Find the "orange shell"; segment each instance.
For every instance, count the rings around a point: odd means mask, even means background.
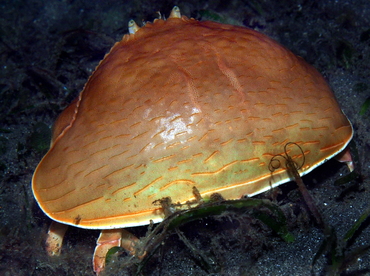
[[[254,195],[291,180],[283,167],[271,174],[268,165],[274,155],[283,153],[285,143],[295,142],[302,148],[306,160],[300,172],[305,174],[343,150],[352,137],[351,124],[342,112],[332,92],[321,75],[312,67],[273,40],[258,32],[245,28],[211,22],[201,22],[183,17],[156,21],[140,29],[134,34],[124,36],[121,42],[117,42],[92,75],[78,98],[61,114],[56,123],[51,147],[36,169],[32,182],[33,192],[41,208],[53,220],[84,228],[105,229],[149,224],[150,219],[157,223],[163,219],[163,211],[152,202],[170,195],[173,202],[185,202],[193,198],[192,187],[196,187],[204,197],[220,192],[226,199],[237,199],[244,195]],[[291,147],[288,152],[298,164],[302,161],[302,155],[298,148]]]

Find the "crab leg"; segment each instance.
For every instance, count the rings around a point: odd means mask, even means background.
[[[339,162],[345,162],[347,165],[351,173],[354,169],[354,166],[351,154],[349,147],[348,145],[344,150],[335,157]]]
[[[49,256],[59,256],[60,254],[64,236],[67,229],[68,229],[68,225],[63,224],[53,221],[50,226],[47,234],[46,245],[46,249]]]
[[[140,240],[125,229],[110,229],[108,230],[102,230],[99,237],[97,241],[97,245],[96,245],[93,257],[93,268],[97,275],[104,269],[105,265],[105,261],[107,252],[112,248],[118,246],[123,248],[128,251],[130,255],[135,255],[135,249],[134,245]]]

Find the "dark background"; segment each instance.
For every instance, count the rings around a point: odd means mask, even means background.
[[[50,0],[8,1],[0,0],[0,156],[0,275],[93,275],[91,259],[98,231],[69,228],[61,257],[53,259],[47,257],[44,250],[44,239],[50,220],[41,212],[33,198],[30,183],[33,171],[49,146],[50,127],[57,116],[79,92],[99,61],[115,42],[127,32],[127,22],[134,18],[137,23],[154,20],[157,10],[167,17],[173,6],[178,5],[184,15],[201,20],[211,20],[254,28],[272,37],[315,66],[325,77],[332,87],[342,108],[352,122],[355,132],[354,140],[359,154],[357,166],[362,168],[363,181],[346,191],[354,182],[335,186],[334,181],[349,172],[344,165],[331,160],[308,175],[304,179],[326,223],[335,229],[340,241],[358,217],[369,207],[369,125],[370,109],[360,114],[362,106],[370,95],[369,67],[370,29],[370,2],[366,0],[341,1],[327,0],[317,1],[309,0],[287,1],[264,0],[238,1],[116,1]],[[324,237],[322,229],[316,226],[302,201],[294,183],[283,184],[277,202],[287,215],[289,229],[296,238],[294,243],[286,243],[263,224],[243,211],[235,211],[190,222],[180,228],[197,252],[202,252],[216,263],[208,269],[175,234],[168,234],[164,244],[143,269],[145,275],[310,275],[310,265]],[[356,259],[341,275],[370,275],[370,259],[368,253]],[[123,268],[124,253],[108,266],[106,275],[132,275],[136,271],[134,266]],[[368,222],[353,242],[352,249],[370,243]],[[328,259],[321,256],[314,268],[314,275],[328,275]],[[146,234],[146,226],[128,229],[140,237]]]

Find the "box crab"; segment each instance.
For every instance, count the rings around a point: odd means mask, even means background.
[[[93,263],[97,275],[104,268],[106,252],[114,246],[122,246],[134,254],[134,244],[137,239],[122,228],[149,224],[162,221],[164,217],[163,209],[152,202],[168,196],[174,202],[184,203],[193,199],[192,188],[196,187],[202,197],[208,197],[217,192],[227,199],[237,199],[245,195],[252,196],[291,180],[286,168],[278,168],[272,176],[268,167],[271,157],[281,153],[285,144],[292,141],[301,148],[303,153],[288,147],[289,155],[298,163],[304,154],[305,161],[299,172],[303,175],[344,150],[352,137],[352,126],[341,110],[330,88],[318,71],[272,39],[251,29],[212,22],[202,22],[182,16],[175,6],[168,20],[158,19],[139,28],[133,20],[129,22],[129,34],[113,46],[91,76],[79,96],[64,110],[55,123],[50,149],[35,170],[32,181],[33,193],[41,209],[54,221],[48,233],[47,250],[51,255],[59,254],[67,225],[90,229],[102,229],[94,254]],[[348,154],[340,158],[349,161]]]

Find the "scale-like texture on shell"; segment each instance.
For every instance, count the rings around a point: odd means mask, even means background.
[[[253,195],[290,180],[283,167],[272,174],[267,166],[274,155],[283,153],[284,144],[295,141],[302,149],[306,159],[300,173],[306,173],[344,149],[352,135],[351,125],[340,109],[332,92],[321,75],[311,66],[271,39],[250,29],[210,22],[200,22],[184,17],[159,20],[140,29],[137,33],[125,36],[122,41],[116,44],[94,72],[78,99],[67,108],[56,123],[52,147],[36,169],[33,180],[33,190],[40,207],[54,220],[86,228],[111,228],[149,224],[149,218],[159,222],[163,217],[160,207],[151,203],[169,195],[174,202],[184,202],[192,198],[192,187],[196,186],[203,197],[218,192],[228,199],[235,199],[245,195]],[[298,147],[291,147],[288,153],[299,163],[303,160]]]

